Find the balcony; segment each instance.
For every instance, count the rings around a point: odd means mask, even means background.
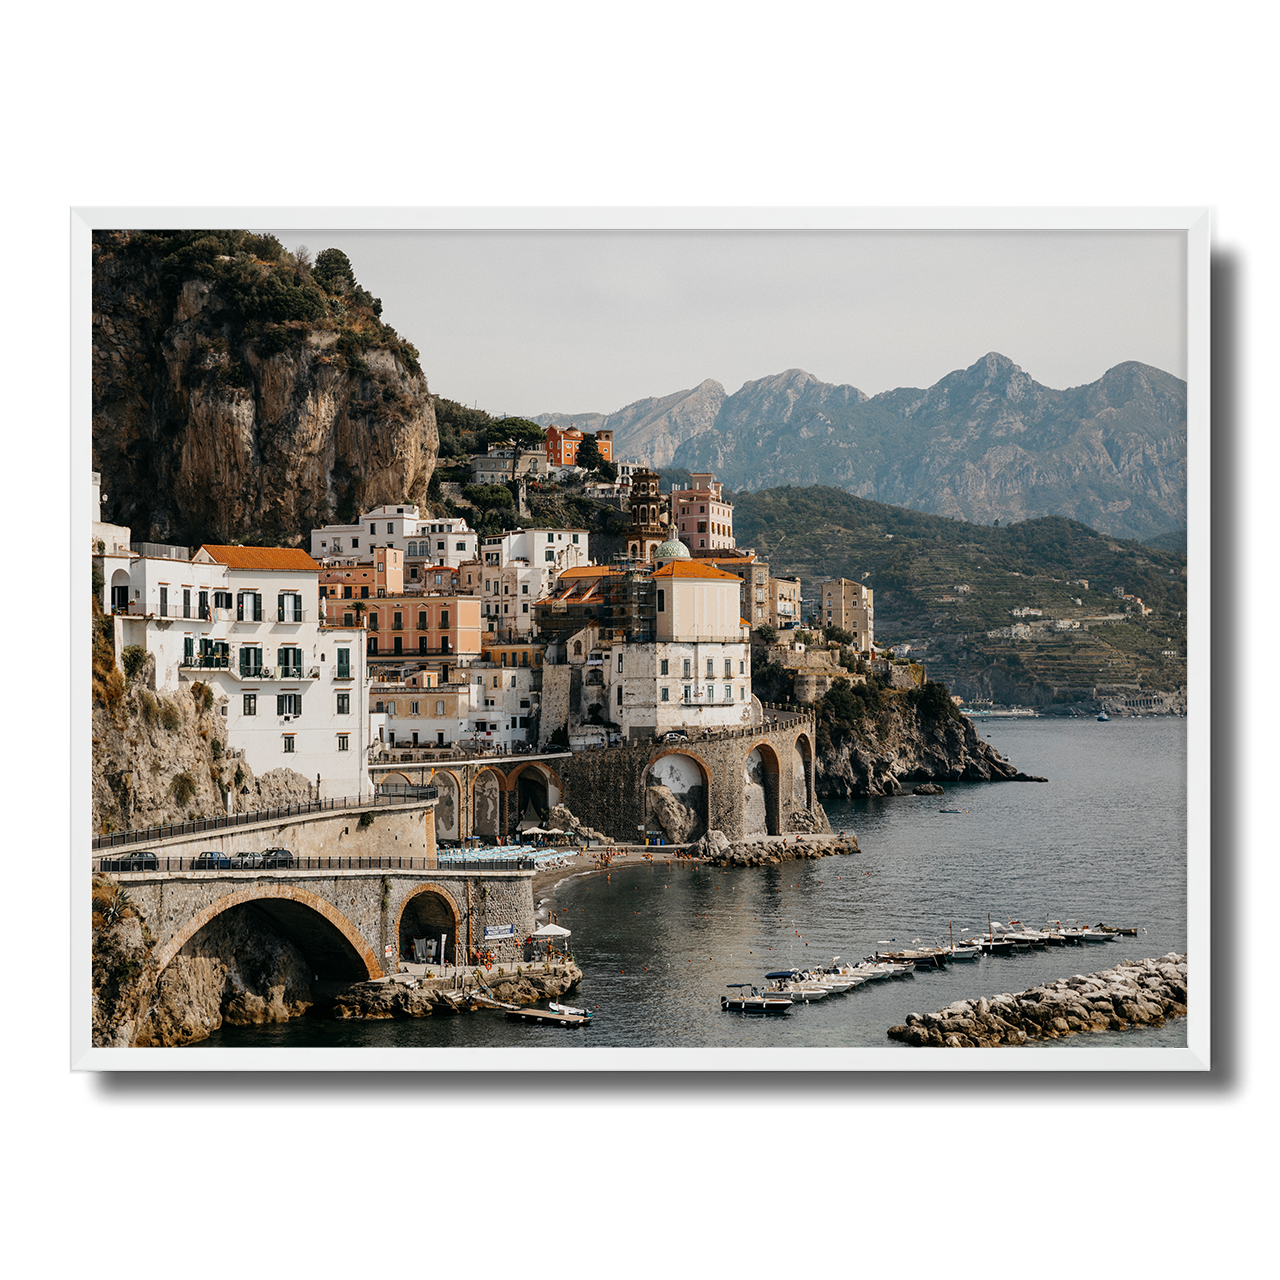
[[[330,667],[330,678],[336,680],[348,680],[355,679],[355,670],[350,666],[334,665]]]
[[[241,667],[230,664],[229,655],[198,654],[184,657],[180,665],[183,670],[222,670],[240,681],[312,680],[320,678],[320,669],[314,666],[292,665],[269,666],[265,665]]]

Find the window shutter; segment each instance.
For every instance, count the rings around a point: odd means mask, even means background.
[[[244,621],[244,592],[238,592],[236,596],[237,617],[237,621]]]
[[[278,596],[278,621],[284,621],[284,594],[281,592]]]
[[[254,605],[254,621],[262,621],[262,597],[261,593],[255,593],[253,597]]]
[[[285,695],[281,694],[277,696],[277,715],[282,716],[286,714],[286,710]]]

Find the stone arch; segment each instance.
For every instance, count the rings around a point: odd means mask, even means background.
[[[510,793],[510,808],[517,826],[526,817],[531,803],[540,815],[548,811],[561,801],[563,794],[563,783],[557,771],[550,766],[541,762],[526,762],[513,769],[507,776],[507,783]]]
[[[407,773],[397,770],[384,772],[379,779],[378,786],[380,787],[386,784],[406,787],[414,785]]]
[[[472,784],[472,822],[471,831],[475,836],[496,838],[501,832],[504,805],[502,793],[506,790],[506,779],[499,769],[485,767],[476,776]]]
[[[436,963],[455,963],[461,927],[461,912],[449,891],[440,885],[427,883],[416,886],[403,900],[396,918],[395,933],[400,955],[411,959],[413,952],[413,938],[424,937],[436,941]],[[442,933],[445,939],[443,953],[438,947]]]
[[[436,837],[438,841],[460,841],[462,836],[461,825],[461,798],[464,793],[463,782],[453,770],[437,770],[430,782],[438,788],[439,796],[435,809]]]
[[[743,763],[744,813],[744,829],[747,834],[781,835],[780,788],[781,764],[775,747],[766,739],[756,741],[748,750]]]
[[[358,930],[344,914],[330,902],[299,886],[267,883],[235,890],[205,907],[188,919],[177,933],[154,953],[158,971],[162,972],[187,942],[216,917],[235,907],[246,904],[258,906],[273,922],[295,942],[319,972],[325,969],[343,976],[370,979],[386,976],[378,959]],[[325,927],[313,918],[320,917],[330,928]]]
[[[813,804],[813,771],[814,757],[812,743],[807,733],[799,733],[794,740],[792,754],[792,804],[794,808],[803,808],[812,812]]]
[[[645,770],[643,791],[644,799],[643,813],[647,830],[660,830],[674,843],[689,843],[707,832],[711,810],[711,771],[706,762],[691,750],[674,747],[655,754]]]

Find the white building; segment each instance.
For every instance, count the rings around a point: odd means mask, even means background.
[[[311,556],[317,560],[338,556],[369,559],[374,545],[397,547],[404,554],[409,584],[418,581],[421,562],[453,568],[477,556],[478,534],[460,517],[423,517],[415,504],[385,504],[362,515],[358,523],[327,525],[311,532]]]
[[[533,606],[552,592],[559,574],[568,569],[589,565],[588,532],[582,529],[521,529],[483,538],[480,563],[459,576],[459,589],[483,597],[482,620],[488,633],[503,633],[509,638],[526,639],[536,633],[536,622]]]
[[[751,687],[749,643],[750,626],[739,615],[741,580],[734,575],[690,559],[680,542],[674,543],[684,555],[675,559],[670,541],[655,550],[655,559],[667,561],[652,574],[656,615],[656,640],[652,643],[615,643],[603,651],[603,718],[620,725],[624,738],[659,736],[678,729],[688,732],[752,724],[758,718]]]
[[[130,644],[143,647],[156,658],[156,688],[166,691],[197,680],[211,686],[227,723],[229,747],[243,749],[246,761],[257,775],[282,766],[317,781],[323,798],[355,796],[369,790],[366,765],[367,729],[364,633],[358,628],[325,628],[319,606],[319,566],[303,550],[205,545],[189,560],[182,549],[142,546],[154,553],[134,556],[122,583],[114,570],[109,589],[122,607],[115,611],[117,656]]]

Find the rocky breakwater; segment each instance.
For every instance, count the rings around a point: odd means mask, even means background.
[[[722,866],[752,866],[775,865],[785,861],[816,858],[859,851],[856,837],[850,833],[846,835],[804,834],[784,836],[750,836],[734,843],[720,830],[714,830],[685,849],[688,855]]]
[[[584,974],[572,961],[547,969],[531,966],[500,973],[486,973],[483,982],[468,973],[464,987],[456,988],[452,979],[413,979],[404,975],[352,985],[330,995],[318,1010],[339,1019],[402,1019],[468,1012],[475,1008],[474,996],[485,995],[512,1004],[530,1004],[564,995],[578,986]]]
[[[905,1024],[889,1028],[888,1036],[909,1045],[937,1047],[991,1047],[1057,1039],[1081,1032],[1117,1030],[1158,1024],[1187,1013],[1187,956],[1173,953],[1141,961],[1124,960],[1113,968],[1091,975],[1078,975],[1018,993],[954,1002],[936,1013],[908,1014]]]

